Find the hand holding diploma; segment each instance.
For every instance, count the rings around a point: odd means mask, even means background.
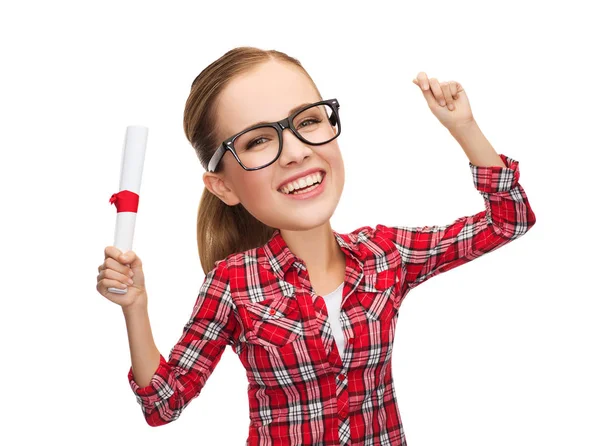
[[[124,311],[126,308],[141,307],[147,306],[147,295],[145,287],[145,281],[141,259],[132,251],[124,253],[114,246],[107,246],[104,251],[105,256],[105,260],[98,268],[99,273],[97,277],[97,288],[98,292],[112,302],[121,306]],[[114,293],[109,290],[116,289],[123,292],[119,293]]]

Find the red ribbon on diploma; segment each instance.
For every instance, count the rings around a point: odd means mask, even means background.
[[[114,203],[117,209],[117,213],[124,212],[132,212],[137,213],[139,200],[139,195],[134,192],[127,190],[123,190],[119,192],[112,195],[109,201],[110,205]]]

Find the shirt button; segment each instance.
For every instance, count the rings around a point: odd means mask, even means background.
[[[341,418],[345,418],[347,415],[347,411],[345,410],[343,410],[339,412],[339,414]]]
[[[276,310],[272,308],[269,310],[269,314],[272,315],[274,315],[276,312]]]
[[[346,375],[342,373],[343,374],[338,375],[338,379],[341,381],[345,380],[346,379]]]

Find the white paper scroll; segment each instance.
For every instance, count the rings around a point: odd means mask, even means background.
[[[119,191],[127,190],[136,193],[139,197],[143,170],[148,132],[148,127],[136,125],[132,125],[127,127],[122,157],[121,172]],[[113,245],[124,253],[132,249],[135,225],[137,212],[117,212],[117,214]],[[128,291],[124,289],[109,287],[108,291],[113,293],[124,294]]]

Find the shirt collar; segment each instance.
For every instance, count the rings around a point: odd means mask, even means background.
[[[295,265],[298,269],[302,267],[303,261],[293,254],[287,245],[281,234],[279,229],[275,229],[269,240],[259,249],[258,256],[258,263],[264,267],[269,268],[282,279],[289,268]],[[342,234],[332,231],[338,244],[346,256],[351,256],[362,265],[362,261],[365,257],[364,247],[362,242],[371,236],[372,227],[364,227],[347,234]]]

